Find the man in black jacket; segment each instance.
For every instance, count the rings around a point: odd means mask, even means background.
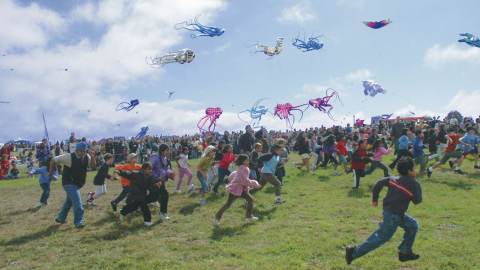
[[[245,129],[245,133],[240,136],[238,140],[238,144],[240,152],[240,153],[245,154],[250,154],[250,153],[252,150],[255,139],[253,135],[253,129],[249,126],[251,125],[247,125]]]
[[[405,230],[403,240],[399,247],[399,260],[403,262],[411,260],[417,260],[420,256],[413,253],[412,249],[418,229],[418,224],[414,218],[406,214],[410,201],[417,205],[422,202],[422,193],[420,184],[415,179],[415,169],[413,160],[409,157],[402,157],[398,163],[397,167],[400,177],[395,179],[393,178],[385,178],[377,182],[372,191],[372,206],[377,207],[379,194],[383,187],[388,187],[388,191],[383,201],[383,221],[380,226],[367,240],[357,247],[353,246],[347,247],[345,256],[347,264],[360,257],[379,247],[392,238],[397,228],[400,227]]]

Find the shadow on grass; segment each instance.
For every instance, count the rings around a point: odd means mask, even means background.
[[[128,224],[116,224],[113,229],[105,233],[96,235],[93,237],[99,240],[112,241],[118,240],[124,238],[130,234],[145,228],[142,221],[142,223],[132,224],[134,225]],[[154,225],[158,224],[160,222],[155,222]]]
[[[435,183],[442,184],[446,185],[455,190],[461,189],[464,190],[470,190],[476,185],[471,183],[470,183],[459,180],[461,181],[457,181],[454,182],[450,181],[446,181],[436,180],[431,178],[430,177],[429,182]]]
[[[348,197],[359,198],[365,197],[369,197],[369,194],[365,194],[365,192],[361,189],[350,189],[348,192]]]
[[[107,223],[111,223],[116,221],[117,219],[114,213],[112,212],[107,212],[107,216],[105,216],[99,220],[92,224],[95,226],[99,226],[103,225]]]
[[[179,211],[180,214],[184,215],[184,216],[193,214],[194,210],[202,205],[199,204],[201,203],[191,203],[181,208]]]
[[[273,208],[262,210],[254,209],[253,213],[257,216],[258,216],[262,219],[266,218],[270,218],[273,213],[277,210],[277,207],[273,207]]]
[[[16,237],[1,244],[6,246],[13,245],[22,245],[42,238],[47,237],[57,232],[60,226],[61,225],[51,225],[44,230],[30,234],[25,235],[17,237]]]
[[[254,224],[250,223],[247,223],[245,224],[233,227],[228,227],[224,228],[216,226],[212,229],[212,233],[210,237],[210,238],[215,241],[219,241],[221,240],[225,237],[231,237],[244,234],[244,229]]]
[[[32,207],[32,208],[17,210],[12,212],[6,213],[6,216],[15,216],[24,214],[29,213],[33,213],[39,211],[40,208],[38,207]]]
[[[329,176],[321,175],[319,177],[318,175],[318,180],[324,182],[330,180],[330,177]]]

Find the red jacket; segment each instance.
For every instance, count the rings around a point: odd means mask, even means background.
[[[366,158],[366,150],[361,147],[360,147],[353,153],[352,158],[352,160],[351,165],[352,169],[359,169],[364,170],[365,168],[365,163],[364,159]]]
[[[228,153],[223,153],[223,156],[219,163],[218,167],[223,169],[228,170],[229,165],[235,160],[235,155],[231,152],[226,152]]]
[[[336,146],[338,153],[343,156],[347,156],[348,154],[348,152],[346,148],[346,144],[344,140],[342,139],[341,139],[337,142]]]

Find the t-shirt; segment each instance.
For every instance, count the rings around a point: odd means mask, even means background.
[[[381,161],[382,157],[388,153],[387,149],[385,147],[381,147],[381,146],[377,148],[374,154],[373,160],[377,161]]]
[[[180,168],[188,168],[188,155],[187,155],[183,153],[182,152],[179,156],[178,165],[179,163]]]
[[[446,152],[454,152],[456,148],[456,147],[460,142],[460,138],[462,137],[458,134],[449,134],[448,136],[451,140],[451,142],[449,142],[445,151]]]
[[[198,164],[197,169],[204,172],[208,171],[208,170],[211,166],[213,162],[213,161],[210,157],[206,156],[201,158]]]

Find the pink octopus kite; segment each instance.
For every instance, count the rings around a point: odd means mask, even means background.
[[[216,120],[220,117],[223,112],[222,108],[217,107],[213,107],[215,108],[207,108],[205,111],[205,116],[200,119],[197,124],[197,126],[200,131],[200,133],[213,132],[215,131],[216,124]],[[208,129],[205,129],[205,125],[209,122]]]
[[[306,108],[302,110],[301,107],[304,106],[309,106],[306,104],[301,105],[297,106],[294,106],[290,103],[287,103],[283,104],[277,104],[274,110],[274,116],[278,116],[277,117],[282,120],[286,120],[287,129],[289,126],[292,130],[295,122],[295,115],[291,112],[295,111],[299,111],[301,114],[299,121],[303,118],[303,113],[306,109]],[[290,120],[290,117],[292,117],[292,120]]]
[[[321,112],[327,113],[328,117],[329,116],[332,120],[333,118],[330,112],[334,108],[332,104],[330,104],[330,100],[333,98],[337,98],[341,103],[338,92],[330,88],[329,87],[326,91],[326,96],[319,98],[309,100],[309,104],[308,105],[313,107],[313,108],[317,109]]]

